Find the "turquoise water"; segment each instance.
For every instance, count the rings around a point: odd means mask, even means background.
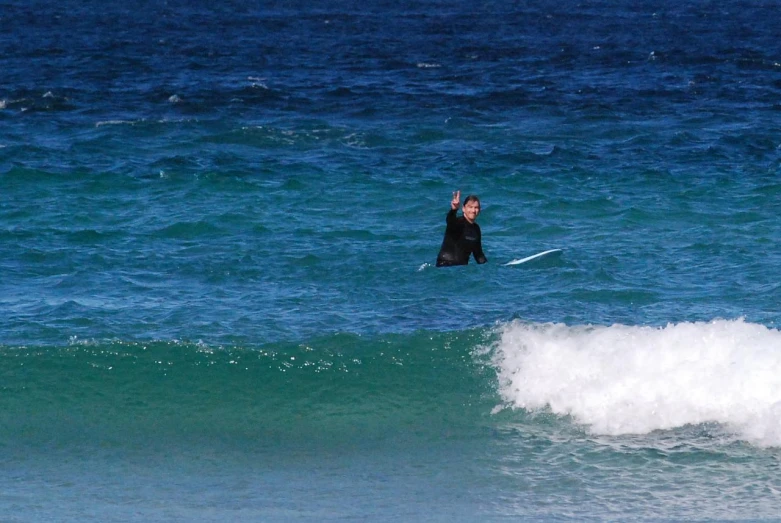
[[[733,1],[721,3],[470,4],[436,1],[417,3],[283,3],[168,4],[143,6],[5,3],[0,20],[5,82],[0,88],[0,408],[0,513],[4,521],[275,521],[301,520],[436,521],[774,520],[781,509],[778,462],[781,443],[781,334],[778,327],[781,166],[778,19],[774,5]],[[479,194],[486,265],[435,269],[452,191]],[[556,247],[562,256],[508,268],[503,263]]]

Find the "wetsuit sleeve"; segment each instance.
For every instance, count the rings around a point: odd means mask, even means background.
[[[487,263],[487,259],[484,253],[482,248],[481,231],[480,232],[476,248],[474,251],[474,255],[475,261],[479,264]]]
[[[443,266],[460,265],[469,263],[463,259],[465,254],[468,261],[469,251],[463,253],[459,246],[460,239],[463,233],[463,227],[462,219],[458,218],[456,210],[450,210],[446,216],[446,222],[447,224],[441,248],[437,258],[437,267]]]

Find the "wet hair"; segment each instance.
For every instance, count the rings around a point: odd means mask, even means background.
[[[481,206],[480,199],[475,195],[468,195],[465,199],[463,203],[464,207],[467,203],[473,201],[477,202],[478,206]]]

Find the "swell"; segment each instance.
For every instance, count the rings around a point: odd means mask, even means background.
[[[244,442],[251,445],[308,444],[313,441],[332,442],[381,439],[397,433],[416,434],[423,437],[439,437],[443,431],[473,430],[497,402],[494,390],[495,372],[475,359],[474,348],[486,342],[486,331],[468,331],[445,334],[420,333],[368,339],[342,333],[297,344],[281,343],[252,347],[209,347],[202,343],[180,342],[72,341],[66,346],[0,348],[0,365],[4,379],[1,391],[0,444],[48,448],[71,444],[137,446],[173,441]]]

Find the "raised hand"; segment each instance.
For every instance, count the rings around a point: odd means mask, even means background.
[[[459,206],[460,202],[460,190],[457,191],[453,193],[453,198],[451,201],[451,210],[457,210]]]

